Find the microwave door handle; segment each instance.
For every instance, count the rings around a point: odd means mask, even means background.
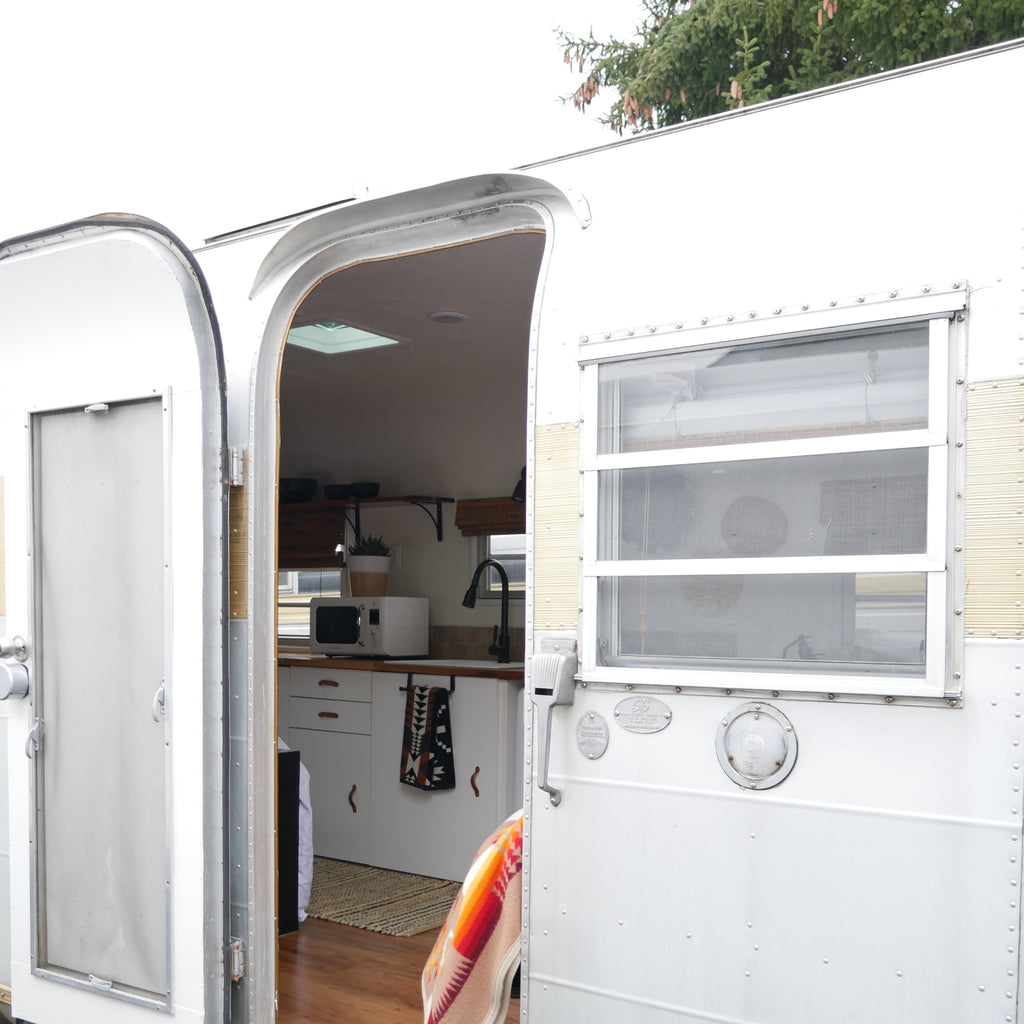
[[[356,641],[358,647],[365,647],[365,642],[362,636],[362,612],[365,606],[361,604],[357,606],[356,615]]]

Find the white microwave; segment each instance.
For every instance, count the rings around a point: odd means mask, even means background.
[[[314,598],[310,604],[310,652],[329,656],[406,657],[426,656],[429,652],[429,598],[382,597],[356,597]]]

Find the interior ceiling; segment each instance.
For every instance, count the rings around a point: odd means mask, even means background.
[[[357,264],[326,277],[301,303],[294,320],[295,327],[333,320],[401,340],[400,345],[331,356],[286,345],[281,377],[281,476],[316,476],[322,483],[379,480],[384,494],[435,493],[457,498],[510,493],[525,460],[527,363],[532,305],[545,238],[540,231],[521,231],[454,246]],[[462,324],[437,324],[428,317],[431,311],[456,310],[466,315]]]

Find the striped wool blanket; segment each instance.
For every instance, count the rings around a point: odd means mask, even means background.
[[[512,981],[520,960],[523,818],[521,810],[506,820],[479,849],[423,971],[421,982],[424,1010],[424,1024],[493,1024],[504,1019],[508,1009]]]

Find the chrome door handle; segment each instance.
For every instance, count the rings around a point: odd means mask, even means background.
[[[5,700],[13,697],[22,698],[28,695],[30,682],[29,671],[24,663],[28,657],[28,643],[21,635],[10,638],[0,639],[0,687],[0,700]]]
[[[0,700],[5,700],[13,697],[22,698],[28,695],[29,689],[29,674],[25,665],[17,663],[0,662]]]
[[[553,645],[555,650],[544,650],[531,658],[531,700],[537,708],[538,740],[535,744],[538,788],[548,793],[551,805],[556,808],[561,802],[561,791],[550,785],[548,778],[550,754],[550,738],[553,707],[572,704],[575,696],[575,678],[578,662],[575,650],[559,650],[563,643]]]
[[[0,658],[13,658],[19,662],[26,662],[28,654],[28,643],[22,636],[16,636],[12,638],[0,638]]]

